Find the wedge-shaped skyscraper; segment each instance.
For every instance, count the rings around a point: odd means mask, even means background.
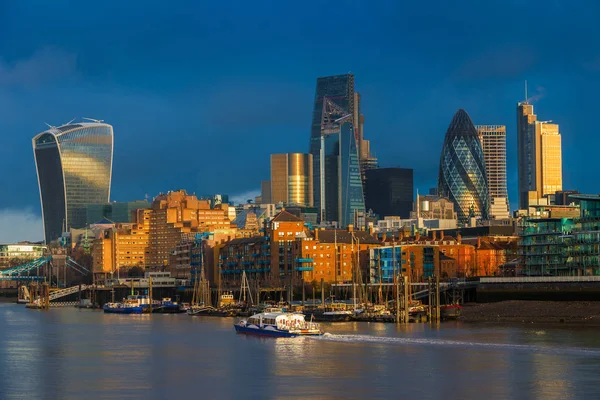
[[[446,133],[440,160],[438,183],[438,190],[440,195],[448,197],[455,204],[459,223],[466,224],[470,217],[479,217],[484,220],[488,219],[489,206],[486,170],[482,147],[477,131],[466,111],[460,108],[454,116]]]
[[[356,222],[359,215],[364,214],[365,210],[359,143],[361,129],[357,123],[357,118],[360,114],[356,101],[358,97],[354,91],[354,75],[346,75],[318,78],[315,98],[310,145],[310,152],[313,160],[314,206],[319,208],[319,221],[337,222],[338,226],[345,227]]]
[[[62,233],[70,228],[80,228],[86,225],[86,217],[86,204],[107,203],[109,200],[112,170],[113,148],[113,126],[100,122],[85,123],[72,123],[58,127],[53,127],[35,136],[32,142],[40,192],[45,239],[46,244],[60,237]]]

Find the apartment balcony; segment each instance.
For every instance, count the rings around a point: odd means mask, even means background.
[[[314,262],[314,259],[312,258],[297,258],[294,260],[298,263],[310,263]]]
[[[312,271],[315,269],[311,266],[303,266],[301,267],[295,267],[294,270],[297,271],[303,272],[306,271]]]

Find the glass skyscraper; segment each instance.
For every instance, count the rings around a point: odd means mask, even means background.
[[[35,136],[32,142],[40,192],[45,239],[46,243],[61,237],[62,232],[72,228],[79,228],[96,221],[86,221],[86,205],[91,204],[105,203],[109,202],[113,154],[113,126],[100,122],[86,122],[53,127]]]
[[[371,209],[381,217],[392,216],[399,216],[402,218],[410,218],[413,202],[413,170],[402,168],[380,168],[376,169],[371,169],[366,171],[365,196],[366,208]]]
[[[361,137],[360,113],[358,109],[358,97],[354,91],[354,76],[349,74],[318,78],[315,97],[313,117],[311,129],[310,150],[313,160],[314,206],[318,208],[321,221],[337,222],[341,228],[353,223],[356,215],[365,211],[359,148],[358,142]]]
[[[335,76],[321,77],[317,79],[311,130],[310,147],[309,152],[313,157],[313,162],[314,206],[320,209],[321,205],[320,161],[321,138],[322,132],[323,118],[328,116],[323,115],[324,102],[324,98],[326,98],[334,103],[349,114],[354,114],[354,76],[349,74]]]
[[[487,178],[482,146],[476,129],[465,110],[461,109],[454,115],[446,134],[440,159],[438,186],[438,191],[441,196],[447,197],[455,204],[459,223],[466,224],[470,217],[479,217],[484,220],[488,219],[489,206]]]
[[[313,204],[313,167],[311,154],[295,153],[284,153],[282,154],[271,154],[271,160],[270,201],[277,203],[281,202],[287,205],[297,205],[311,207]]]

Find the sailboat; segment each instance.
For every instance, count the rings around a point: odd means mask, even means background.
[[[189,315],[194,316],[227,316],[230,314],[226,311],[220,310],[212,306],[211,301],[210,283],[205,277],[203,257],[203,252],[201,252],[201,263],[200,280],[196,274],[191,307],[185,312]]]
[[[186,311],[188,315],[194,316],[209,315],[221,316],[226,315],[211,305],[210,296],[210,290],[209,281],[202,276],[201,278],[196,280],[193,294],[192,303],[189,309]]]
[[[230,298],[226,299],[222,298],[226,295],[222,295],[221,303],[221,307],[230,308],[234,311],[236,315],[249,316],[250,314],[249,308],[254,304],[254,302],[252,294],[247,276],[245,271],[243,271],[242,275],[240,291],[240,295],[237,303],[234,303],[233,297],[230,293]]]

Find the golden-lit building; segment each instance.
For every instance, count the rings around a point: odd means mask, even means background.
[[[510,209],[508,199],[507,183],[506,164],[506,125],[477,125],[476,127],[482,146],[485,164],[490,205],[490,209],[489,213],[490,219],[508,219],[510,216]]]
[[[400,237],[398,241],[385,242],[383,246],[371,250],[370,259],[370,283],[394,283],[394,277],[398,275],[408,276],[410,281],[418,282],[433,276],[438,276],[443,279],[458,277],[468,277],[477,275],[475,246],[463,243],[460,234],[456,238],[449,236],[444,236],[443,232],[438,238],[434,230],[431,237],[424,237],[417,232],[415,236],[409,237]]]
[[[144,269],[151,268],[164,268],[168,266],[172,253],[182,242],[186,238],[192,238],[197,233],[224,231],[228,232],[225,236],[230,237],[234,236],[235,229],[228,217],[228,205],[219,205],[211,209],[209,200],[199,200],[193,195],[188,195],[185,191],[181,190],[157,196],[149,209],[140,209],[135,211],[135,221],[131,223],[116,224],[112,227],[103,230],[94,242],[93,251],[95,273],[108,274],[116,272],[121,267],[129,268],[138,266]]]
[[[280,203],[307,206],[313,206],[313,160],[311,154],[295,153],[285,153],[283,154],[271,154],[271,160],[270,201],[273,203]]]
[[[364,231],[354,231],[351,224],[347,230],[332,230],[316,229],[305,237],[299,237],[295,243],[294,252],[295,270],[300,272],[302,280],[316,284],[322,280],[327,283],[338,283],[367,282],[369,259],[369,249],[381,246],[380,242]]]
[[[257,282],[263,287],[267,286],[274,287],[287,283],[292,276],[294,264],[294,245],[296,238],[303,235],[305,231],[304,220],[282,209],[269,223],[267,230],[267,235],[257,235],[249,237],[239,237],[220,245],[215,246],[218,262],[217,267],[220,272],[222,288],[240,287],[242,272],[245,271],[250,281]]]
[[[519,209],[527,209],[532,205],[540,204],[540,199],[556,192],[562,190],[562,168],[561,137],[558,125],[543,121],[538,121],[533,109],[533,105],[526,101],[518,103],[517,108],[518,173],[519,193]]]
[[[264,288],[299,286],[303,283],[317,283],[321,281],[332,283],[352,282],[353,278],[360,280],[352,274],[360,272],[362,281],[366,283],[369,260],[369,249],[380,245],[380,242],[364,231],[353,231],[352,225],[346,230],[331,230],[317,229],[312,233],[306,228],[302,219],[284,210],[271,220],[267,236],[257,236],[234,239],[214,247],[218,254],[218,265],[222,279],[222,289],[239,288],[243,270],[251,283],[257,283]]]
[[[149,245],[150,241],[150,227],[149,223],[150,217],[150,210],[144,209],[136,210],[136,216],[139,222],[129,223],[123,223],[115,224],[111,227],[106,227],[99,233],[94,241],[92,246],[93,268],[94,275],[100,280],[106,279],[109,276],[118,276],[133,267],[146,268],[148,258],[150,251]]]
[[[541,155],[542,161],[541,165],[542,185],[542,196],[550,195],[562,190],[562,163],[561,136],[559,132],[559,126],[556,124],[537,122],[536,127],[539,126],[541,138]]]

